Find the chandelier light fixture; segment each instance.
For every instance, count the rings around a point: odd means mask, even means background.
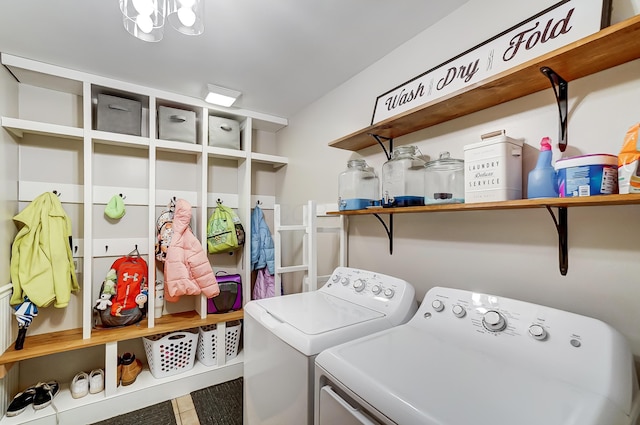
[[[129,33],[142,40],[149,42],[157,42],[162,40],[166,20],[177,30],[185,35],[201,35],[204,31],[204,0],[119,0],[124,26]]]

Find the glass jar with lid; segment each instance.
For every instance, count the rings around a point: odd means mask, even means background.
[[[362,159],[354,159],[348,161],[346,170],[339,174],[339,198],[338,200],[339,210],[356,210],[363,209],[370,206],[379,205],[380,200],[379,191],[379,180],[373,168],[367,165],[366,161]]]
[[[442,152],[437,160],[431,161],[426,164],[424,176],[425,180],[425,204],[446,203],[464,203],[464,160],[450,158],[450,152]]]
[[[390,160],[384,163],[382,169],[382,200],[383,206],[388,207],[420,206],[424,205],[424,171],[425,161],[420,158],[417,154],[419,151],[416,146],[402,146],[394,149]]]

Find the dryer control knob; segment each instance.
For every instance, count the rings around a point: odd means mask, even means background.
[[[332,278],[332,280],[334,283],[339,281],[340,280],[340,276],[336,274],[337,275],[333,275]]]
[[[344,277],[339,281],[345,286],[349,284],[349,278],[347,277]]]
[[[498,332],[503,331],[506,327],[507,323],[505,318],[502,314],[497,311],[493,310],[489,310],[484,314],[482,322],[486,329],[492,332]]]
[[[433,301],[431,305],[435,311],[440,312],[444,309],[444,305],[442,302],[442,301],[436,299],[436,300]]]
[[[452,309],[453,314],[457,317],[460,318],[464,317],[466,314],[466,310],[460,305],[454,305]]]
[[[384,292],[384,296],[388,298],[392,298],[395,294],[395,293],[394,289],[390,288],[387,288]]]
[[[372,292],[376,295],[380,294],[381,290],[382,292],[382,287],[379,285],[374,285],[372,288]]]
[[[366,286],[366,284],[365,280],[361,279],[357,279],[354,283],[353,285],[354,289],[358,292],[360,292],[364,290]]]
[[[529,327],[529,333],[534,339],[538,340],[542,340],[546,339],[547,335],[547,333],[543,326],[536,324],[534,324]]]

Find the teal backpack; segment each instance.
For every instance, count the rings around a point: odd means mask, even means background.
[[[219,199],[217,205],[207,224],[207,246],[209,254],[215,254],[235,251],[244,245],[245,236],[243,227],[238,216],[231,208],[224,206]]]

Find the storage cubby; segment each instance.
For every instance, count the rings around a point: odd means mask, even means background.
[[[0,381],[5,394],[13,395],[31,383],[30,379],[55,379],[61,383],[61,393],[55,398],[62,424],[84,423],[86,414],[97,420],[139,408],[134,392],[153,387],[146,402],[159,402],[194,390],[242,376],[242,352],[232,359],[218,359],[215,366],[207,366],[197,362],[191,370],[158,380],[145,368],[134,384],[128,387],[116,386],[117,355],[130,351],[147,364],[141,337],[217,324],[218,337],[224,340],[226,323],[243,319],[243,310],[220,314],[207,314],[205,296],[184,296],[176,303],[166,303],[161,318],[153,315],[155,280],[163,280],[163,265],[155,260],[156,219],[172,198],[185,198],[192,206],[191,230],[206,248],[206,223],[219,196],[238,212],[248,236],[243,252],[230,255],[209,256],[213,270],[242,273],[244,288],[250,281],[250,207],[252,202],[251,167],[256,161],[275,171],[287,162],[285,158],[271,154],[253,159],[252,135],[256,130],[274,133],[288,123],[283,119],[249,111],[212,107],[201,100],[2,54],[2,62],[18,80],[16,94],[7,101],[16,103],[18,114],[0,117],[3,128],[18,142],[20,162],[17,175],[8,177],[18,181],[18,210],[22,209],[42,192],[55,190],[72,222],[74,258],[77,262],[80,290],[65,309],[42,308],[29,330],[24,349],[16,351],[11,345],[0,356],[0,376],[25,368],[18,381],[12,378]],[[116,259],[136,249],[149,265],[149,296],[147,317],[137,324],[119,328],[97,327],[93,309],[101,285],[111,265]],[[97,109],[100,94],[135,100],[141,104],[140,136],[98,128]],[[195,116],[196,143],[162,139],[158,131],[158,110],[162,106],[193,112]],[[211,114],[238,121],[241,149],[208,146],[208,118]],[[105,392],[75,400],[70,397],[69,383],[80,370],[90,371],[95,368],[105,368]],[[44,409],[37,412],[24,412],[18,417],[0,419],[1,425],[50,419],[54,412]],[[121,219],[110,219],[103,214],[110,197],[121,195],[127,212]],[[14,318],[0,322],[14,340],[17,333]],[[270,188],[268,195],[274,198],[275,190]]]
[[[203,108],[170,101],[163,99],[157,99],[156,110],[156,119],[155,138],[162,140],[168,140],[179,141],[185,143],[192,143],[201,145],[206,144],[206,137],[203,137],[202,127],[203,117]],[[178,140],[171,137],[172,133],[183,132],[187,129],[193,132],[193,141]]]
[[[92,129],[100,131],[131,135],[142,137],[149,137],[149,96],[144,95],[112,87],[108,87],[92,85],[91,94]],[[139,134],[121,131],[123,126],[122,121],[132,121],[131,115],[135,112],[135,102],[139,108],[139,119],[135,118],[139,123],[134,127],[139,130]],[[100,122],[99,113],[104,122],[99,128]]]

